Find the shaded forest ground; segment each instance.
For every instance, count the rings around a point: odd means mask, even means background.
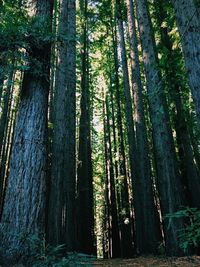
[[[183,257],[177,258],[173,257],[169,258],[163,257],[147,256],[145,257],[141,257],[130,259],[103,259],[97,260],[91,263],[91,262],[85,263],[87,262],[72,263],[68,265],[65,266],[68,267],[82,267],[80,266],[89,267],[98,267],[111,266],[116,267],[120,266],[122,267],[126,266],[141,267],[187,267],[200,266],[200,256]],[[15,265],[5,266],[8,267],[27,267],[21,264],[17,264]],[[2,265],[0,265],[0,267],[5,267]],[[43,265],[38,265],[41,266]]]
[[[153,257],[147,256],[149,257],[140,257],[132,259],[121,259],[103,260],[99,260],[94,262],[93,265],[94,267],[109,266],[124,266],[143,267],[152,267],[150,266],[159,267],[169,267],[167,266],[173,267],[177,266],[181,267],[185,267],[200,266],[200,256],[185,257],[177,258]]]

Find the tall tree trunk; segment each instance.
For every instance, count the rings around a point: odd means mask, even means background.
[[[182,90],[180,81],[177,75],[177,67],[178,69],[176,49],[174,52],[172,48],[173,44],[171,40],[166,27],[160,27],[167,17],[167,13],[164,5],[162,1],[158,1],[156,5],[157,13],[157,18],[161,33],[161,40],[163,45],[167,50],[168,56],[164,71],[165,71],[166,77],[167,86],[169,87],[169,91],[170,99],[175,105],[176,112],[174,114],[174,120],[177,139],[180,163],[181,167],[182,179],[187,197],[187,201],[191,206],[196,207],[200,207],[200,201],[199,197],[200,191],[200,179],[197,167],[194,161],[194,157],[190,138],[188,130],[188,124],[185,118],[184,110],[181,95]]]
[[[181,36],[181,41],[183,49],[184,58],[185,58],[186,69],[188,74],[189,82],[193,98],[197,116],[197,119],[200,127],[200,80],[200,33],[199,29],[200,27],[199,6],[199,2],[192,0],[171,0],[173,4],[175,11],[177,20],[178,28],[180,32]]]
[[[7,186],[8,178],[10,169],[9,171],[9,169],[11,154],[13,142],[13,136],[14,138],[13,132],[14,126],[15,128],[16,117],[16,113],[13,109],[11,112],[10,119],[10,124],[7,130],[7,140],[6,144],[4,144],[2,157],[1,161],[1,165],[0,172],[2,185],[1,183],[1,202],[0,216],[1,218],[4,202],[5,198],[5,194]]]
[[[150,109],[150,113],[153,130],[154,150],[155,148],[156,165],[161,206],[162,214],[164,216],[169,213],[172,213],[180,209],[184,202],[183,201],[182,191],[180,183],[180,176],[177,163],[175,151],[172,134],[170,127],[169,117],[166,108],[166,101],[162,89],[161,78],[157,63],[157,56],[155,50],[155,44],[151,24],[147,7],[147,0],[137,0],[137,11],[138,21],[143,52],[143,58],[146,76],[147,84],[148,97]],[[166,247],[166,253],[169,255],[179,255],[182,253],[179,247],[178,232],[179,229],[183,228],[183,221],[178,219],[173,219],[169,222],[166,218],[163,222]]]
[[[119,133],[118,137],[120,141],[119,149],[120,165],[119,171],[120,177],[119,186],[120,196],[121,198],[119,202],[119,219],[121,238],[121,251],[122,257],[133,257],[133,242],[132,229],[130,211],[129,199],[128,184],[126,168],[125,155],[124,141],[122,123],[122,118],[120,98],[120,88],[118,72],[118,65],[117,42],[117,35],[116,37],[117,32],[114,28],[115,34],[112,28],[113,34],[113,39],[115,71],[116,92],[117,108],[117,120]],[[119,20],[118,28],[120,34],[122,38],[124,38],[123,33],[124,35],[122,22],[123,21]],[[124,75],[124,91],[127,98],[127,80],[125,81],[127,77],[125,72]],[[126,117],[129,114],[130,109],[130,105],[129,98],[128,103],[126,100]],[[128,133],[129,134],[131,133],[130,126],[127,121]],[[126,120],[131,119],[127,117]],[[126,73],[126,69],[123,69]],[[119,44],[122,45],[122,43]],[[130,90],[129,93],[130,95]]]
[[[37,42],[34,40],[30,44],[30,69],[25,72],[24,75],[21,96],[21,101],[16,126],[10,166],[10,172],[3,211],[0,226],[0,245],[3,249],[2,254],[0,258],[5,260],[7,264],[11,261],[16,261],[23,257],[28,257],[30,250],[29,244],[25,244],[28,238],[32,235],[37,235],[44,234],[45,205],[46,171],[46,165],[47,153],[46,149],[47,137],[47,117],[48,101],[49,79],[50,51],[50,44],[40,41],[39,47]],[[42,0],[32,1],[32,15],[40,17],[43,22],[43,26],[49,31],[52,11],[52,1]],[[34,62],[37,61],[41,64],[41,73],[36,72]]]
[[[10,114],[11,112],[11,106],[13,93],[14,83],[14,73],[12,70],[9,78],[6,91],[3,98],[3,110],[0,119],[0,160],[1,158],[0,165],[0,217],[1,215],[3,200],[3,196],[5,180],[5,172],[7,161],[7,155],[6,151],[9,146],[9,136],[8,125],[11,118]]]
[[[49,205],[48,236],[49,242],[53,244],[65,244],[69,252],[75,249],[75,179],[75,126],[76,122],[75,117],[75,98],[76,76],[75,72],[76,52],[75,42],[76,30],[76,22],[75,13],[76,11],[75,0],[62,0],[60,3],[60,15],[58,29],[58,35],[60,39],[60,43],[58,46],[58,59],[55,86],[55,93],[53,113],[53,130],[52,153],[51,181]]]
[[[142,91],[142,86],[140,72],[138,49],[138,43],[136,31],[134,11],[133,4],[132,0],[127,0],[127,12],[128,17],[131,52],[132,74],[132,84],[134,99],[135,113],[136,135],[136,140],[138,156],[138,160],[140,173],[140,177],[135,177],[134,184],[134,200],[136,223],[136,241],[137,251],[140,253],[157,253],[159,243],[161,243],[161,235],[159,219],[158,212],[156,209],[154,201],[153,187],[151,175],[148,146],[147,135],[147,131],[145,123],[144,110]]]
[[[11,92],[13,87],[14,79],[14,70],[12,70],[10,74],[8,79],[7,88],[5,90],[2,103],[2,112],[0,118],[0,157],[2,153],[2,149],[5,135],[6,126],[8,119],[8,112],[10,107],[9,105],[11,97]]]
[[[120,257],[120,241],[119,230],[118,221],[117,208],[116,195],[115,182],[114,169],[114,165],[112,153],[111,133],[110,118],[110,112],[109,107],[108,96],[105,96],[104,111],[104,124],[105,146],[105,150],[106,158],[105,156],[106,164],[105,162],[106,168],[106,172],[108,183],[107,181],[108,191],[108,204],[107,202],[109,213],[110,213],[108,219],[109,219],[110,231],[110,257],[113,258]]]
[[[1,62],[0,60],[0,103],[1,105],[1,100],[3,91],[4,77],[4,67],[2,63]]]
[[[81,64],[81,105],[80,109],[81,113],[80,117],[78,161],[77,174],[77,227],[78,251],[89,254],[95,254],[94,243],[94,222],[93,199],[93,184],[92,171],[91,148],[90,113],[89,79],[89,75],[88,46],[88,13],[87,9],[88,1],[86,0],[81,0],[80,5],[82,16],[82,39]]]

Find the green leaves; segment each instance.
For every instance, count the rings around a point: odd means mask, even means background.
[[[198,247],[200,244],[200,211],[196,208],[191,208],[187,207],[176,212],[175,213],[166,215],[165,219],[169,219],[169,224],[172,219],[185,218],[186,220],[186,225],[184,229],[180,229],[179,240],[179,245],[181,249],[185,252],[188,252],[189,249]]]

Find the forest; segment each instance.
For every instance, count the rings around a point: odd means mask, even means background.
[[[178,257],[194,255],[200,255],[200,0],[25,0],[0,0],[0,266],[10,266],[21,263],[25,266],[37,267],[42,266],[93,266],[88,264],[77,265],[76,261],[90,261],[94,259],[129,259],[144,255],[162,255],[166,257]]]

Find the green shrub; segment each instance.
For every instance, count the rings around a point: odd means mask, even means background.
[[[94,256],[73,252],[66,252],[66,246],[64,245],[53,246],[46,244],[45,239],[46,238],[40,238],[39,236],[35,235],[31,235],[26,241],[27,246],[29,247],[30,252],[30,256],[31,262],[28,264],[32,267],[76,267],[83,266],[88,267],[92,266],[91,263],[95,258]]]
[[[180,210],[172,214],[169,214],[165,217],[169,219],[172,218],[185,218],[186,224],[184,229],[180,229],[179,238],[179,243],[180,247],[184,252],[188,252],[190,249],[194,249],[200,246],[200,211],[196,208],[191,208],[187,207]]]

